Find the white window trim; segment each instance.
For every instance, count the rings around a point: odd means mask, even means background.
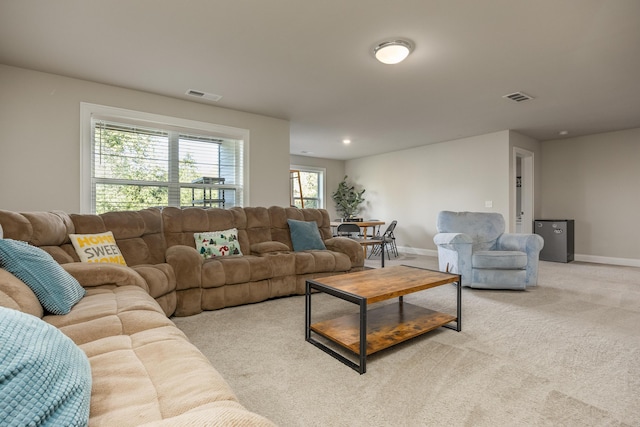
[[[322,196],[321,201],[320,199],[321,204],[320,209],[326,209],[326,168],[309,166],[297,165],[290,165],[290,169],[295,170],[299,170],[303,172],[307,171],[320,172],[322,175],[322,182],[320,183],[321,187],[319,192]]]
[[[244,141],[243,150],[243,206],[250,206],[249,165],[250,130],[245,129],[161,115],[96,104],[81,102],[80,107],[80,213],[92,213],[91,190],[91,171],[92,149],[91,121],[93,117],[115,121],[122,120],[126,122],[137,121],[142,125],[149,126],[155,126],[159,125],[180,129],[198,130],[222,137]]]

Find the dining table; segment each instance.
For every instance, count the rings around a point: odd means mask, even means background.
[[[362,241],[366,241],[362,245],[366,258],[367,252],[367,246],[369,246],[367,240],[368,236],[367,231],[369,227],[374,227],[374,233],[372,233],[372,237],[376,235],[375,231],[375,227],[383,226],[385,223],[384,221],[374,220],[368,220],[366,221],[331,221],[330,225],[332,229],[337,229],[338,226],[342,224],[354,224],[358,226],[362,229]],[[334,235],[336,234],[334,230]]]

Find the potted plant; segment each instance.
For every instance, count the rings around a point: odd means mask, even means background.
[[[344,179],[340,182],[336,191],[331,195],[336,205],[336,209],[338,213],[342,215],[343,220],[353,219],[360,209],[360,204],[365,201],[362,196],[366,189],[364,189],[357,191],[354,186],[349,184],[347,181],[348,176],[345,175]]]

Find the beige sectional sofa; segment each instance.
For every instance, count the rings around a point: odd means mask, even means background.
[[[273,425],[268,420],[245,409],[238,401],[230,387],[202,354],[168,318],[161,307],[148,293],[148,288],[143,278],[132,269],[116,265],[91,265],[76,263],[66,265],[66,270],[76,277],[86,290],[85,296],[65,315],[53,315],[45,313],[37,297],[26,284],[5,270],[0,268],[0,306],[31,314],[56,327],[82,349],[89,359],[91,370],[90,426],[158,426],[195,425],[202,426],[227,425],[266,426]],[[5,420],[8,426],[12,420]]]
[[[0,210],[0,221],[5,238],[25,241],[46,251],[86,289],[86,295],[65,315],[53,315],[46,312],[31,289],[11,273],[0,268],[0,306],[28,313],[59,329],[84,351],[90,360],[92,380],[89,425],[272,425],[268,420],[247,410],[239,403],[230,387],[210,363],[174,324],[168,317],[196,314],[201,311],[260,301],[275,297],[303,293],[305,279],[363,269],[364,259],[360,245],[348,239],[332,237],[326,210],[264,207],[230,209],[170,208],[111,213],[100,215],[78,215],[61,212],[40,212],[22,213]],[[111,231],[127,265],[81,262],[69,239],[69,234],[92,234]],[[194,233],[223,230],[236,227],[242,255],[203,259],[195,248]],[[316,222],[326,249],[294,252],[287,219]]]

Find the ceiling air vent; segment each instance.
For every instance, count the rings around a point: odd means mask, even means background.
[[[208,100],[216,102],[220,100],[222,97],[221,95],[213,94],[191,89],[186,92],[186,95]]]
[[[506,95],[502,97],[505,98],[512,100],[516,102],[521,102],[533,99],[533,97],[526,94],[522,92],[516,92]]]

